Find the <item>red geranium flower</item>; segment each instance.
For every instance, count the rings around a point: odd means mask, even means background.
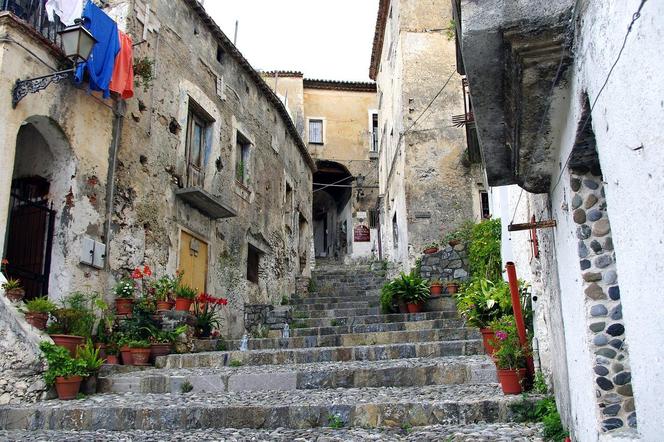
[[[228,304],[228,300],[225,298],[219,298],[218,303],[220,304],[218,305],[222,305],[224,306]]]
[[[133,279],[139,279],[143,278],[143,275],[139,268],[135,268],[131,275],[132,280]]]
[[[152,272],[149,266],[147,265],[145,265],[143,269],[143,275],[148,276],[148,277],[152,275]]]
[[[2,265],[6,265],[10,263],[9,262],[8,259],[4,258],[3,258],[1,262]]]

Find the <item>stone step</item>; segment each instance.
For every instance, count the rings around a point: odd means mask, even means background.
[[[460,319],[441,319],[439,320],[428,320],[409,322],[377,323],[369,324],[343,325],[332,325],[328,327],[298,328],[293,328],[290,330],[291,336],[315,336],[366,333],[412,330],[423,330],[441,328],[460,328],[464,326],[464,321]]]
[[[372,295],[365,294],[361,295],[353,295],[342,297],[334,297],[330,296],[324,297],[318,297],[294,298],[290,300],[290,305],[294,306],[309,305],[331,303],[341,303],[364,302],[372,302],[377,304],[381,298],[377,295]]]
[[[214,352],[187,354],[174,354],[157,358],[156,364],[157,368],[219,368],[235,364],[246,365],[276,365],[319,362],[352,361],[363,360],[369,361],[414,358],[471,355],[478,355],[483,354],[482,340],[464,340],[429,342],[402,343],[385,345],[342,347],[327,347],[284,349]]]
[[[458,356],[454,357],[391,360],[385,361],[363,361],[299,364],[290,364],[278,366],[258,366],[182,369],[157,369],[100,376],[98,384],[99,391],[105,393],[180,393],[185,382],[191,384],[193,393],[205,393],[235,391],[256,391],[337,388],[395,387],[453,384],[497,383],[496,371],[493,363],[487,356]]]
[[[231,441],[274,442],[364,442],[368,441],[395,442],[452,441],[457,442],[541,442],[545,440],[541,435],[541,424],[491,423],[474,423],[465,425],[441,425],[419,426],[411,429],[391,428],[372,429],[352,428],[333,429],[328,427],[301,429],[280,428],[273,430],[249,429],[222,429],[153,431],[145,430],[119,431],[102,430],[94,431],[0,431],[0,440],[19,442],[87,442],[91,441],[122,442],[188,441],[207,442]]]
[[[308,311],[303,311],[297,310],[293,312],[294,317],[299,317],[301,314],[306,313],[308,318],[334,318],[351,316],[357,316],[376,315],[380,314],[380,307],[369,307],[367,308],[353,308],[331,309]]]
[[[364,308],[370,308],[377,307],[379,304],[378,300],[357,300],[350,302],[340,302],[318,303],[311,303],[297,304],[292,306],[299,311],[329,310]]]
[[[316,292],[307,293],[304,297],[294,298],[292,302],[296,303],[306,300],[311,302],[301,302],[305,303],[348,302],[352,302],[359,299],[361,300],[372,299],[380,300],[380,290],[373,289],[371,290],[359,290],[351,292],[349,291],[339,290],[339,293],[335,292],[324,293]]]
[[[350,427],[409,427],[429,425],[455,425],[482,422],[510,422],[514,417],[510,405],[522,400],[519,396],[505,397],[497,384],[484,385],[453,385],[348,389],[272,391],[183,394],[107,394],[90,396],[82,400],[66,401],[55,400],[33,404],[5,406],[0,407],[0,430],[108,430],[123,431],[136,429],[151,430],[177,430],[219,428],[300,428],[330,426],[332,417]]]
[[[480,339],[480,332],[474,328],[450,328],[446,329],[378,332],[316,336],[302,336],[285,338],[248,339],[248,350],[309,348],[320,347],[340,347],[382,345],[398,343],[443,341],[456,340]],[[239,350],[241,344],[241,340],[227,341],[228,349]]]
[[[311,318],[299,318],[295,316],[295,323],[304,327],[330,327],[334,324],[341,325],[350,325],[371,324],[401,322],[410,322],[441,319],[457,319],[459,314],[455,311],[447,311],[426,312],[411,314],[377,314],[358,316]]]

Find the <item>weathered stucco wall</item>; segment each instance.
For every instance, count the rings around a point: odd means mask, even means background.
[[[137,56],[147,56],[155,61],[155,79],[149,91],[138,90],[135,100],[128,103],[128,118],[123,130],[119,155],[113,224],[114,240],[110,251],[112,267],[116,276],[142,263],[148,263],[159,273],[174,273],[180,266],[181,232],[186,232],[209,244],[206,291],[229,298],[229,307],[226,311],[226,328],[232,337],[244,332],[243,304],[278,303],[282,297],[295,292],[295,276],[309,272],[311,234],[311,199],[312,171],[277,108],[248,69],[240,64],[185,2],[159,2],[154,14],[161,24],[159,31],[148,33],[148,42],[137,48]],[[188,113],[193,106],[207,121],[204,162],[204,189],[238,212],[236,217],[215,221],[175,197],[174,191],[187,183],[186,149]],[[243,185],[236,181],[238,132],[250,142],[247,184]],[[261,252],[258,285],[247,280],[247,257],[250,244]],[[129,29],[136,33],[142,32],[142,26],[132,14]],[[286,207],[286,181],[292,188],[292,207]],[[216,58],[218,44],[225,53],[220,63]]]

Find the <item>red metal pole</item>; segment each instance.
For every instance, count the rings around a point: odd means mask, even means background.
[[[507,262],[506,267],[510,289],[512,305],[520,343],[525,348],[529,348],[527,338],[525,325],[523,317],[519,291],[518,285],[518,281],[515,266],[513,262]],[[529,377],[534,376],[534,364],[532,356],[527,356],[527,366]]]

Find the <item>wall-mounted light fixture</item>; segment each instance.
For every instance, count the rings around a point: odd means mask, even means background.
[[[30,79],[24,80],[17,80],[12,92],[12,105],[15,109],[17,105],[28,94],[37,92],[46,88],[52,83],[58,83],[70,78],[75,71],[79,63],[87,61],[97,41],[91,33],[83,27],[82,20],[78,19],[73,26],[70,26],[59,32],[62,40],[62,48],[67,58],[72,61],[74,67],[61,71],[55,72],[51,74]]]

